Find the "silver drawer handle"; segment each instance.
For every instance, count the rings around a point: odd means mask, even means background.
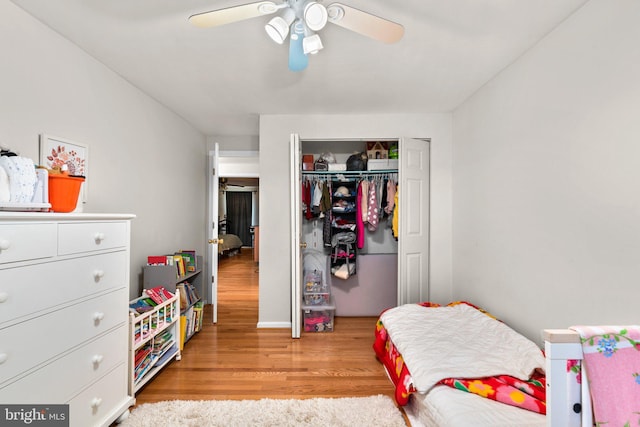
[[[9,240],[1,239],[0,240],[0,251],[4,251],[9,249],[11,245]]]
[[[6,362],[8,358],[8,354],[4,353],[0,353],[0,364],[2,364]]]
[[[95,312],[93,318],[96,322],[98,322],[104,319],[104,313],[102,312]]]
[[[91,406],[94,408],[98,408],[101,404],[102,403],[102,399],[97,397],[95,398],[93,398],[91,402]]]
[[[99,232],[95,234],[94,237],[96,243],[99,244],[104,240],[105,240],[105,236],[104,233]]]
[[[3,303],[7,301],[9,297],[9,294],[5,292],[0,292],[0,303]]]

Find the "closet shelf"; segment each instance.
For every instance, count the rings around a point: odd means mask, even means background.
[[[302,175],[305,176],[313,175],[334,177],[336,176],[343,175],[349,177],[354,177],[374,175],[375,176],[379,175],[383,175],[393,173],[398,173],[398,169],[391,169],[387,170],[363,171],[302,171]]]

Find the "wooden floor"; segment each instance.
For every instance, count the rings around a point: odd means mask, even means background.
[[[172,362],[136,395],[137,404],[175,399],[229,399],[292,398],[364,396],[382,394],[393,397],[393,388],[380,363],[376,360],[372,348],[375,318],[336,317],[334,332],[318,333],[304,333],[300,339],[292,339],[290,329],[258,329],[258,265],[252,261],[251,249],[246,249],[239,255],[221,260],[219,268],[219,312],[217,325],[211,324],[211,306],[207,306],[204,329],[186,343],[181,360]]]

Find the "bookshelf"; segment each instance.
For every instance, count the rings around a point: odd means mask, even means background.
[[[199,255],[195,255],[195,263],[193,271],[185,271],[185,274],[180,274],[180,269],[177,264],[171,265],[146,265],[143,269],[143,287],[145,290],[161,286],[172,293],[176,293],[176,289],[180,291],[180,350],[182,350],[185,343],[197,332],[201,329],[202,323],[204,301],[202,300],[203,290],[203,282],[202,273],[203,257]],[[157,257],[149,257],[150,260]],[[160,256],[156,259],[160,260]]]
[[[129,392],[132,396],[147,383],[165,366],[172,360],[181,360],[181,354],[179,346],[180,291],[176,290],[174,294],[164,301],[155,305],[144,303],[151,298],[145,294],[138,298],[130,301],[129,326]],[[131,307],[142,306],[153,307],[142,313]]]

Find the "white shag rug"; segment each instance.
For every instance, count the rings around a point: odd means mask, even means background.
[[[142,404],[133,409],[129,417],[120,424],[121,427],[248,427],[254,426],[267,427],[300,427],[304,426],[343,427],[407,427],[402,414],[389,396],[378,395],[367,397],[294,399],[286,400],[272,399],[250,400],[169,401]]]

